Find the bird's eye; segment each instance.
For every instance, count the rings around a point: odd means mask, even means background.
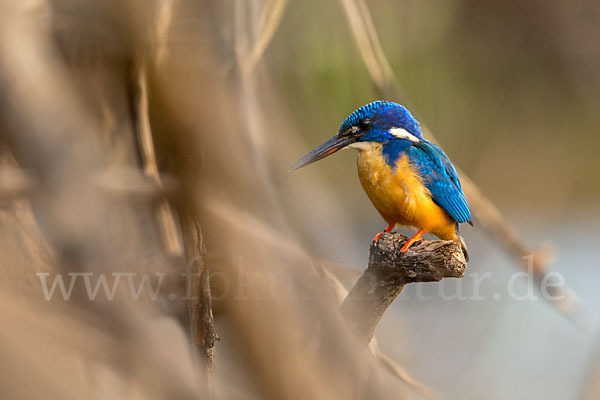
[[[369,128],[372,124],[372,120],[367,118],[360,121],[359,121],[357,125],[359,129],[364,130]]]
[[[340,133],[340,135],[344,136],[349,135],[355,135],[357,134],[361,131],[365,131],[371,127],[373,123],[373,122],[370,118],[366,118],[361,120],[354,125],[352,126]]]

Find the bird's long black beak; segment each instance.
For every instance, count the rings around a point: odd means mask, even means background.
[[[328,156],[349,145],[356,141],[356,137],[348,136],[343,136],[338,134],[332,137],[307,154],[295,163],[291,168],[291,170],[296,170]]]

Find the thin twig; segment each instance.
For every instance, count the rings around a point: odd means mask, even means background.
[[[190,325],[190,335],[195,352],[201,356],[205,373],[207,391],[212,399],[212,369],[214,353],[214,346],[219,337],[214,327],[214,319],[212,305],[209,270],[206,260],[206,251],[200,225],[196,218],[188,217],[184,223],[185,227],[185,243],[187,262],[187,284],[188,310]]]

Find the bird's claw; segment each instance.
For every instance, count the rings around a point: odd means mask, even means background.
[[[374,237],[373,241],[377,244],[380,238],[383,234],[384,233],[386,232],[384,231],[379,233]]]
[[[405,254],[407,250],[417,243],[422,241],[422,239],[419,239],[415,240],[411,239],[407,241],[400,250],[400,253]]]

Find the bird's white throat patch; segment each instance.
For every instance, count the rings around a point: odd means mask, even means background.
[[[415,136],[409,132],[402,128],[390,128],[388,132],[394,136],[398,138],[408,139],[409,140],[413,142],[419,142],[419,139]]]
[[[356,142],[347,146],[348,148],[352,148],[356,149],[360,151],[365,151],[371,149],[371,146],[376,143],[374,142]]]

